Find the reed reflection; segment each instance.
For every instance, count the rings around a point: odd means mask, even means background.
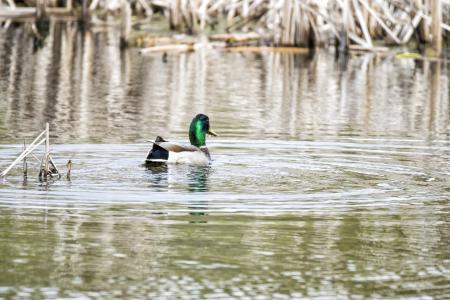
[[[187,277],[201,296],[211,292],[210,287],[246,290],[250,295],[279,293],[289,295],[295,291],[309,296],[333,296],[337,293],[358,294],[369,296],[377,295],[387,298],[397,295],[417,295],[417,291],[409,288],[411,284],[427,287],[420,295],[436,296],[442,292],[441,286],[446,280],[445,267],[439,257],[432,255],[436,251],[446,252],[448,242],[444,238],[448,232],[446,222],[440,222],[442,216],[431,213],[433,209],[399,207],[388,214],[374,214],[367,208],[336,215],[302,213],[272,216],[228,216],[202,216],[184,215],[170,216],[152,215],[140,210],[147,207],[133,207],[133,215],[127,215],[124,207],[112,206],[64,217],[54,210],[45,211],[16,209],[0,214],[0,238],[9,242],[0,244],[1,262],[4,268],[0,275],[3,286],[12,287],[11,293],[17,293],[15,284],[20,281],[25,287],[44,286],[51,280],[51,284],[61,289],[60,296],[83,287],[83,291],[102,291],[109,295],[115,293],[115,289],[124,289],[129,296],[153,293],[160,296],[171,285],[173,293],[185,293],[188,289],[181,279]],[[268,281],[276,281],[277,285],[267,285]]]
[[[14,137],[33,130],[47,121],[56,129],[54,140],[63,143],[104,142],[109,143],[141,142],[161,132],[167,132],[172,136],[185,137],[186,123],[199,112],[208,113],[215,122],[215,127],[227,136],[247,138],[317,139],[354,136],[367,137],[402,137],[406,135],[415,138],[448,139],[449,97],[448,68],[441,64],[424,61],[422,65],[411,59],[397,59],[393,56],[366,54],[335,61],[332,53],[321,51],[307,55],[272,53],[261,54],[243,53],[229,53],[203,48],[193,53],[169,54],[166,62],[158,55],[139,56],[136,49],[119,50],[117,32],[110,30],[104,32],[80,31],[75,23],[52,22],[44,45],[33,53],[32,40],[22,27],[10,27],[0,41],[0,88],[1,140],[5,143],[16,142]]]

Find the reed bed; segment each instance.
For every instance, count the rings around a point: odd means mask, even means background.
[[[266,43],[276,46],[291,46],[310,47],[319,45],[336,44],[342,48],[367,49],[375,49],[381,45],[404,45],[414,40],[421,43],[432,43],[440,50],[443,40],[449,41],[450,35],[450,1],[438,0],[407,0],[401,1],[371,0],[230,0],[136,0],[132,3],[135,13],[142,13],[149,17],[159,14],[164,15],[168,20],[172,29],[194,33],[214,30],[218,24],[225,23],[224,30],[228,32],[251,31],[260,34]],[[111,5],[111,1],[103,0],[102,5]]]
[[[310,47],[334,44],[342,49],[373,50],[389,45],[403,45],[415,41],[419,43],[430,43],[439,53],[443,43],[449,43],[450,36],[450,0],[405,0],[401,1],[389,0],[90,0],[73,1],[84,7],[88,6],[91,13],[102,12],[127,11],[120,14],[127,21],[121,22],[126,32],[130,32],[131,15],[151,19],[158,15],[166,19],[172,30],[190,33],[208,33],[212,31],[237,32],[248,32],[257,33],[264,44],[272,46],[285,46]],[[66,7],[72,7],[72,0],[67,0]],[[7,1],[12,4],[13,0]]]

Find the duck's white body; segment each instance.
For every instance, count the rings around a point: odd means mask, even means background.
[[[147,156],[147,162],[166,162],[172,164],[182,164],[201,165],[205,166],[209,164],[210,160],[209,152],[206,146],[200,147],[201,148],[191,145],[185,145],[164,141],[155,141],[154,146]],[[160,153],[156,153],[157,150]]]
[[[169,156],[167,161],[168,163],[177,164],[181,164],[202,165],[208,165],[210,161],[206,154],[202,151],[200,149],[196,151],[189,151],[175,152],[169,151]]]

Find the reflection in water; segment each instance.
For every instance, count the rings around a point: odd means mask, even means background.
[[[149,176],[149,180],[151,184],[152,187],[160,188],[163,190],[167,190],[168,186],[168,166],[166,163],[154,162],[147,162],[145,165],[146,168]]]
[[[442,107],[441,98],[441,64],[437,62],[431,62],[429,67],[431,80],[430,84],[429,109],[429,124],[427,132],[430,140],[434,140],[436,138],[434,137],[439,131],[439,126],[437,122],[442,118],[438,116],[443,113],[449,115],[450,110],[449,103],[448,105],[449,100],[447,98],[447,104]],[[450,124],[447,118],[447,137],[450,137]],[[448,77],[447,80],[448,83]]]
[[[147,162],[145,165],[147,175],[152,187],[164,190],[177,189],[184,190],[191,192],[208,192],[208,179],[210,172],[210,166],[203,166],[170,164],[158,162]],[[176,186],[182,181],[183,187]]]
[[[12,27],[0,36],[0,95],[2,100],[0,104],[0,137],[3,142],[16,142],[15,137],[41,126],[48,120],[56,130],[54,138],[58,142],[126,142],[143,141],[164,131],[170,136],[184,137],[190,120],[198,112],[209,113],[213,126],[226,135],[256,138],[311,139],[340,136],[388,137],[405,136],[419,138],[427,136],[433,139],[449,139],[449,98],[448,65],[408,59],[397,59],[392,55],[367,54],[354,57],[347,62],[343,59],[334,60],[332,53],[321,51],[310,55],[230,53],[202,48],[195,52],[169,55],[165,64],[158,55],[142,56],[133,49],[119,50],[117,32],[80,32],[74,23],[53,23],[50,27],[50,34],[42,48],[33,53],[30,39],[22,27]]]
[[[209,192],[208,184],[208,180],[211,170],[211,166],[190,166],[187,176],[188,176],[189,188],[189,192]],[[205,211],[208,207],[208,201],[202,200],[194,200],[188,207],[190,215],[203,216],[208,215]],[[197,220],[190,221],[191,223],[194,222],[206,223],[206,220],[201,219]]]
[[[156,162],[148,162],[145,166],[148,173],[152,188],[156,188],[157,191],[173,191],[202,192],[208,192],[208,180],[211,170],[211,166],[197,166],[169,164]],[[205,216],[208,205],[208,201],[199,199],[194,199],[189,201],[189,205],[187,206],[190,215]],[[195,222],[205,222],[202,220],[195,220]]]
[[[191,299],[212,297],[221,298],[269,297],[277,293],[288,297],[331,297],[356,295],[362,298],[383,298],[421,296],[441,296],[446,292],[448,267],[440,258],[433,256],[434,251],[445,252],[448,242],[442,238],[449,232],[448,222],[427,210],[414,210],[404,207],[395,212],[374,215],[368,210],[352,210],[335,216],[303,213],[273,217],[269,216],[227,216],[216,215],[200,217],[209,223],[199,223],[200,216],[172,216],[150,215],[138,210],[146,208],[129,204],[129,208],[114,206],[87,214],[73,214],[70,210],[59,212],[51,209],[47,220],[43,220],[44,212],[31,209],[0,214],[0,240],[15,240],[15,243],[0,243],[2,269],[0,281],[5,288],[0,289],[0,296],[17,295],[26,297],[56,294],[60,297],[93,296],[100,294],[105,297],[150,297],[177,298],[182,295]],[[28,274],[24,287],[16,285],[17,279],[22,277]],[[430,221],[438,225],[441,231],[427,230]],[[398,223],[399,214],[403,220],[402,224]],[[132,217],[127,209],[132,209]]]
[[[191,192],[206,192],[209,190],[208,187],[208,179],[210,171],[210,167],[208,166],[189,166],[189,171],[187,175],[189,179],[189,187]]]

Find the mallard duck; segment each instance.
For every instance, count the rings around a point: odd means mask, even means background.
[[[209,134],[213,136],[218,136],[210,127],[208,115],[198,114],[191,122],[189,129],[189,135],[190,145],[182,145],[164,140],[162,137],[158,136],[153,143],[153,148],[147,153],[146,163],[162,162],[184,164],[207,165],[211,159],[208,149],[206,146],[206,134]]]

